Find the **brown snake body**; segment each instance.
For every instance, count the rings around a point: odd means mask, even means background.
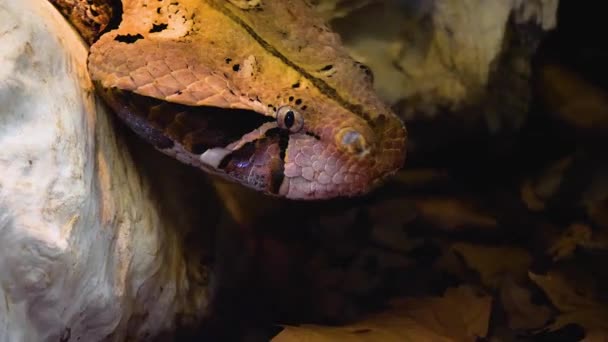
[[[402,166],[405,155],[406,132],[402,123],[373,91],[371,72],[349,56],[338,38],[304,0],[123,0],[51,0],[91,45],[88,64],[89,72],[103,98],[125,123],[159,150],[184,162],[266,193],[293,199],[318,199],[359,195],[367,192]],[[122,14],[117,28],[104,30],[112,15],[112,11]]]

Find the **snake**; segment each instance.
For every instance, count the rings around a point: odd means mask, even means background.
[[[305,0],[48,0],[63,14],[89,46],[87,68],[97,93],[114,113],[137,135],[161,152],[189,165],[268,195],[297,200],[312,200],[359,196],[369,192],[403,167],[408,133],[403,123],[374,90],[372,70],[351,56],[339,37]]]

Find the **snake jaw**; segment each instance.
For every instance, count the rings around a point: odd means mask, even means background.
[[[402,122],[386,108],[385,115],[379,115],[371,122],[341,108],[326,109],[316,112],[314,106],[306,119],[308,131],[314,134],[291,134],[284,159],[284,176],[279,195],[292,199],[302,199],[307,200],[357,196],[367,193],[382,184],[384,180],[402,167],[405,159],[405,147],[407,139],[407,132]]]
[[[246,186],[268,194],[298,200],[314,200],[357,196],[367,193],[382,183],[385,178],[393,174],[403,165],[406,131],[401,122],[395,118],[380,123],[374,128],[361,124],[359,120],[352,120],[341,127],[333,127],[327,130],[328,126],[308,127],[308,131],[292,133],[288,130],[279,128],[276,123],[266,123],[261,127],[242,137],[239,141],[228,146],[234,151],[219,168],[230,178]]]
[[[295,134],[290,136],[284,162],[284,176],[279,195],[292,199],[322,199],[343,196],[352,196],[369,190],[370,174],[366,174],[366,165],[369,161],[364,159],[354,158],[338,150],[334,144],[327,144],[320,140],[305,134]]]

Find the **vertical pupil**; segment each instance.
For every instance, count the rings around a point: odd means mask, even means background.
[[[295,120],[295,116],[293,110],[292,112],[291,110],[287,112],[284,119],[284,123],[285,127],[290,128],[293,126]]]

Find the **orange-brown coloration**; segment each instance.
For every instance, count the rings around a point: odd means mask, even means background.
[[[221,0],[123,0],[123,17],[118,29],[105,34],[92,46],[89,65],[92,78],[107,88],[116,88],[167,101],[193,106],[210,106],[224,108],[241,108],[274,117],[278,108],[291,105],[304,120],[300,131],[290,133],[284,160],[284,178],[276,194],[291,198],[312,199],[359,195],[368,191],[381,180],[402,166],[405,155],[406,132],[402,123],[377,96],[365,71],[347,53],[336,34],[332,33],[303,0],[263,0],[254,8],[248,8],[240,2]],[[244,178],[238,180],[247,186],[248,180]]]

